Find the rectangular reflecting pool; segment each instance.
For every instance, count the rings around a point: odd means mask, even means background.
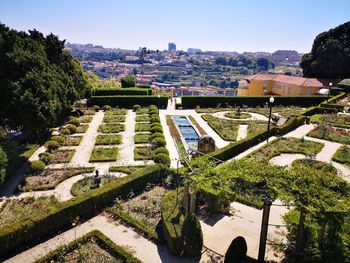
[[[186,116],[172,116],[172,118],[179,131],[183,141],[185,145],[185,148],[188,148],[197,149],[198,145],[199,136],[197,132],[191,123]]]

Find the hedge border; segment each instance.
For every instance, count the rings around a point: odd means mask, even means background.
[[[202,108],[216,107],[220,104],[222,106],[244,106],[242,105],[251,106],[264,106],[268,101],[269,96],[236,96],[232,97],[220,96],[207,96],[209,97],[201,96],[181,96],[182,108],[195,108],[198,106]],[[275,101],[273,105],[293,106],[291,105],[308,107],[313,105],[317,105],[326,100],[328,98],[324,96],[274,96]]]
[[[150,96],[153,94],[151,89],[139,88],[136,87],[132,88],[98,88],[92,91],[92,96]]]
[[[98,230],[94,230],[73,241],[66,245],[61,246],[56,249],[45,256],[38,259],[34,263],[40,263],[51,262],[51,260],[57,260],[62,250],[66,250],[68,252],[74,251],[80,244],[85,242],[92,238],[95,238],[98,245],[102,244],[112,251],[113,256],[117,256],[121,258],[126,262],[135,263],[141,263],[141,261],[132,254],[127,251],[122,247],[117,245],[111,240],[101,232]]]
[[[29,242],[35,242],[52,234],[54,234],[62,228],[71,226],[71,222],[78,216],[82,219],[96,214],[105,207],[114,202],[117,197],[125,198],[132,190],[135,193],[141,192],[148,183],[158,183],[167,173],[168,169],[160,165],[152,165],[135,171],[134,173],[130,175],[111,182],[97,189],[92,190],[86,195],[81,195],[73,198],[65,202],[61,208],[53,208],[51,212],[43,216],[33,218],[14,224],[6,226],[0,229],[0,242],[3,246],[0,246],[0,255],[4,256],[8,253],[22,247]]]
[[[92,96],[88,101],[89,106],[90,105],[96,105],[100,106],[109,105],[113,107],[117,107],[132,108],[133,105],[137,104],[141,106],[148,106],[153,104],[157,106],[159,108],[167,108],[168,98],[163,96],[159,97],[155,96]]]

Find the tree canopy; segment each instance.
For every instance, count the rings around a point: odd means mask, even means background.
[[[126,76],[121,79],[121,84],[122,88],[135,87],[136,83],[135,78],[136,77],[132,76],[128,75],[130,76]]]
[[[24,131],[29,138],[33,138],[56,124],[67,112],[70,106],[77,100],[86,96],[90,93],[90,88],[84,76],[79,62],[73,58],[69,51],[64,49],[64,41],[59,40],[57,36],[50,34],[45,37],[42,33],[34,29],[28,33],[12,30],[0,23],[0,96],[3,100],[0,100],[0,125],[4,126],[10,129]]]
[[[345,78],[350,76],[350,21],[335,28],[320,34],[315,38],[311,52],[304,55],[300,64],[303,70],[303,74],[307,77],[330,78]]]

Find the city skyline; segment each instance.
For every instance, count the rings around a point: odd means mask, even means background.
[[[179,0],[167,3],[158,0],[148,1],[147,4],[138,0],[125,2],[105,0],[97,2],[93,1],[45,1],[3,0],[0,4],[0,22],[14,29],[27,31],[34,28],[46,34],[52,33],[69,42],[85,44],[91,43],[109,48],[131,49],[136,50],[140,47],[146,47],[152,49],[166,50],[169,43],[175,43],[178,50],[187,50],[187,48],[198,48],[203,50],[218,51],[256,52],[262,51],[271,52],[278,50],[296,50],[301,53],[310,52],[314,38],[319,34],[345,22],[349,19],[347,13],[350,7],[350,2],[343,0],[333,1],[330,6],[328,1],[305,1],[299,0],[282,4],[274,0],[267,3],[257,0],[245,2],[232,2],[220,0],[214,2],[197,0],[189,2]],[[328,15],[329,11],[331,6],[332,13]]]

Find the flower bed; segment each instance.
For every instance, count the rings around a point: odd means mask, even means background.
[[[67,150],[58,150],[54,151],[52,155],[52,160],[49,162],[53,164],[60,163],[66,163],[70,162],[74,155],[76,151],[75,149],[70,149],[72,150],[65,149]]]
[[[93,166],[92,168],[79,168],[57,169],[48,169],[41,173],[37,175],[32,175],[26,177],[22,186],[22,191],[31,191],[48,190],[53,189],[61,182],[69,178],[79,174],[86,173],[92,173],[94,170]]]
[[[229,141],[236,141],[237,137],[239,124],[236,122],[230,120],[226,120],[221,118],[217,118],[209,114],[202,115],[202,117],[206,122],[208,122],[209,126],[213,128],[218,135],[224,140]]]
[[[322,115],[320,114],[316,114],[311,117],[311,122],[316,123],[322,124],[327,124],[331,126],[343,128],[349,128],[350,130],[350,116],[348,115],[344,115],[326,114]]]
[[[118,156],[118,148],[112,147],[114,148],[101,148],[95,147],[92,152],[90,158],[89,162],[103,162],[116,161],[116,160]]]
[[[81,123],[90,123],[92,121],[93,117],[91,116],[83,116],[79,117],[80,124]]]
[[[150,143],[151,139],[151,134],[136,133],[134,137],[134,141],[136,145],[137,144]]]
[[[78,146],[80,143],[83,137],[84,136],[66,136],[65,139],[65,143],[62,145],[67,146]]]
[[[149,116],[145,115],[137,115],[135,119],[136,122],[149,122],[151,118]]]
[[[103,124],[99,126],[98,131],[98,132],[107,133],[118,133],[125,130],[125,125],[123,124]]]
[[[134,150],[134,160],[152,160],[153,158],[153,150],[149,147],[135,147]]]
[[[225,117],[235,119],[247,119],[252,117],[252,115],[248,113],[238,113],[237,111],[233,111],[231,112],[225,113]]]
[[[111,109],[113,110],[106,111],[105,114],[106,115],[126,115],[127,113],[127,109]]]
[[[136,115],[140,115],[147,114],[149,113],[149,109],[147,108],[141,108],[136,111]]]
[[[120,135],[98,135],[96,139],[95,145],[112,145],[121,144],[122,142],[122,136]]]
[[[105,117],[104,115],[103,122],[106,123],[114,123],[125,122],[126,118],[125,116],[121,115],[106,115]]]
[[[135,132],[137,132],[150,131],[151,129],[151,124],[145,123],[136,123],[135,128]]]
[[[71,189],[70,191],[73,196],[75,196],[88,193],[91,190],[99,187],[105,184],[118,179],[119,178],[111,175],[102,175],[101,178],[101,185],[95,185],[95,180],[93,176],[86,177],[80,180],[73,184]]]
[[[311,131],[307,134],[308,136],[317,138],[331,141],[343,144],[350,144],[350,129],[335,128],[325,125],[319,125],[317,128]]]
[[[75,132],[80,133],[85,133],[89,127],[89,125],[87,124],[85,125],[81,125],[77,127],[77,131]]]

